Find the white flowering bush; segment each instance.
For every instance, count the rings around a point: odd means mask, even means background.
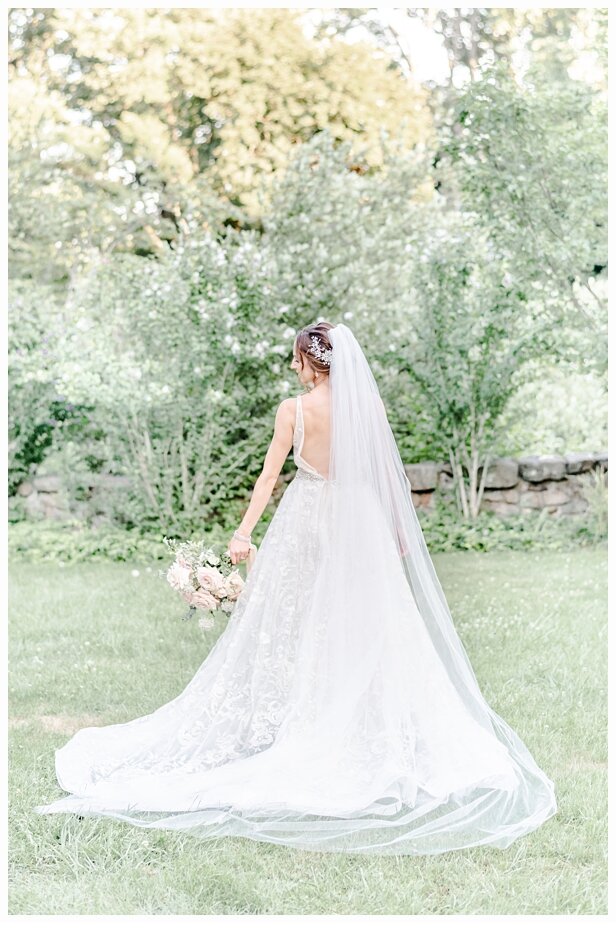
[[[115,518],[128,526],[162,527],[170,534],[224,520],[231,501],[235,507],[254,482],[270,438],[276,402],[286,390],[282,376],[291,358],[293,328],[275,316],[268,293],[268,261],[257,234],[231,234],[223,246],[208,234],[196,235],[161,262],[128,255],[98,264],[86,278],[78,280],[65,305],[66,328],[61,343],[60,386],[73,403],[88,401],[95,406],[94,420],[105,433],[108,468],[133,478],[132,489],[114,493]]]

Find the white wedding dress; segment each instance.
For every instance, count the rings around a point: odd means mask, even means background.
[[[522,742],[495,713],[473,714],[433,643],[405,575],[395,540],[385,525],[377,500],[365,488],[361,503],[350,562],[336,560],[336,496],[347,494],[302,459],[304,433],[302,401],[297,397],[293,451],[297,472],[281,498],[227,626],[182,693],[158,709],[126,723],[83,728],[54,753],[58,783],[70,795],[35,809],[40,813],[80,813],[117,818],[139,826],[180,830],[202,837],[235,835],[307,849],[385,854],[429,854],[482,844],[505,847],[556,812],[553,783],[539,768]],[[346,583],[335,575],[345,569]]]

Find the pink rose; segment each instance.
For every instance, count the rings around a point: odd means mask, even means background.
[[[197,608],[207,611],[214,611],[218,606],[218,601],[210,592],[205,589],[198,589],[193,595],[191,604]]]
[[[199,567],[196,572],[197,579],[201,587],[208,590],[219,598],[224,597],[226,593],[225,584],[225,576],[218,570],[211,567]]]
[[[244,581],[238,570],[234,570],[226,577],[226,588],[227,598],[231,601],[236,601],[244,586]]]

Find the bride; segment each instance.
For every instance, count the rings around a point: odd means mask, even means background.
[[[120,819],[142,827],[178,830],[202,837],[235,835],[309,850],[421,855],[480,845],[505,848],[557,812],[553,781],[541,770],[516,732],[486,703],[455,627],[415,514],[410,487],[372,371],[350,327],[322,322],[298,331],[292,364],[302,385],[313,389],[279,405],[273,438],[247,510],[228,547],[234,564],[248,556],[251,535],[291,447],[297,469],[277,507],[225,630],[181,694],[154,711],[125,723],[83,728],[54,753],[58,783],[69,795],[34,810],[42,814],[68,812]]]

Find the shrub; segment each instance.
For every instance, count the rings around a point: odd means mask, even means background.
[[[161,560],[167,557],[168,553],[162,538],[157,535],[143,535],[135,530],[109,529],[94,529],[86,527],[78,521],[63,522],[42,520],[38,521],[21,521],[9,527],[9,553],[12,558],[23,559],[33,562],[55,562],[71,564],[79,562],[130,561],[144,562]]]
[[[463,550],[487,551],[496,550],[567,550],[581,545],[599,543],[607,538],[607,527],[602,531],[596,519],[592,514],[552,516],[544,508],[537,514],[524,514],[508,516],[501,516],[482,510],[475,520],[465,520],[459,513],[454,504],[438,500],[431,512],[417,512],[428,548],[433,552],[441,552]]]

